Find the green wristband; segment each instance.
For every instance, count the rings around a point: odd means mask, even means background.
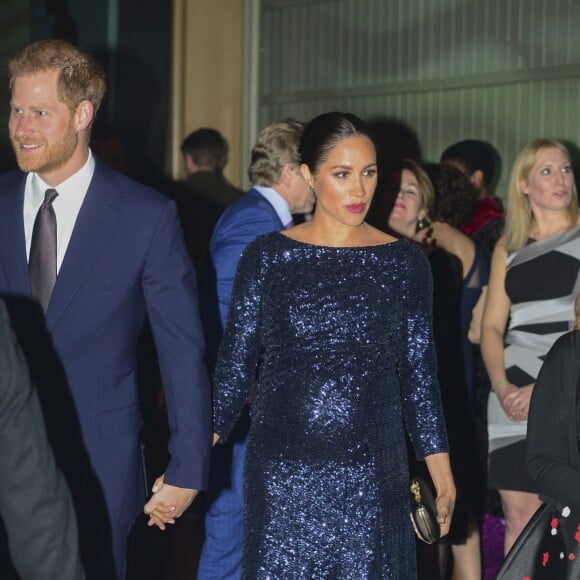
[[[493,385],[492,388],[493,391],[496,392],[497,388],[498,387],[503,384],[508,382],[507,378],[504,376],[496,381]]]

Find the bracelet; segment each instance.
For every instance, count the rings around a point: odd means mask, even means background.
[[[492,387],[492,391],[496,392],[497,388],[498,387],[503,384],[508,382],[507,378],[504,376],[496,381],[493,385]]]

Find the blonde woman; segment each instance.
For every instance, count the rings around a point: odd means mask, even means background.
[[[490,279],[482,323],[481,349],[492,387],[488,407],[489,461],[488,486],[499,490],[506,522],[505,549],[506,553],[540,503],[526,466],[526,431],[530,397],[544,357],[556,339],[571,328],[574,320],[573,302],[579,286],[580,229],[578,225],[578,200],[569,154],[562,142],[550,139],[536,139],[525,146],[518,156],[512,170],[508,194],[505,232],[493,254]]]

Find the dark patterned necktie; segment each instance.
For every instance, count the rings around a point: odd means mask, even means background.
[[[32,235],[29,259],[29,268],[32,296],[36,298],[46,312],[57,276],[57,230],[56,217],[52,203],[59,193],[54,189],[47,189],[45,195],[44,201],[39,209],[35,219]]]

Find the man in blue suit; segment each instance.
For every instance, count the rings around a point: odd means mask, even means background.
[[[253,188],[244,196],[230,205],[219,219],[210,242],[210,251],[215,270],[221,324],[225,324],[237,264],[245,247],[259,235],[292,226],[292,214],[309,213],[314,205],[314,195],[300,173],[299,141],[303,128],[302,124],[294,121],[274,122],[262,130],[252,151],[249,175]],[[212,498],[206,517],[206,539],[202,551],[198,572],[198,580],[239,579],[242,552],[243,508],[242,488],[245,441],[249,424],[249,416],[246,410],[229,442],[216,448],[212,460]]]
[[[159,357],[171,433],[169,448],[171,456],[160,491],[154,493],[144,510],[151,515],[149,524],[165,525],[153,512],[159,504],[175,506],[172,517],[179,517],[206,483],[211,435],[209,382],[203,361],[203,336],[199,320],[195,272],[185,249],[174,203],[157,193],[108,168],[94,158],[88,146],[91,126],[105,91],[104,73],[91,57],[66,42],[51,39],[29,44],[9,62],[11,96],[9,132],[20,170],[0,177],[0,292],[12,298],[11,317],[42,403],[48,433],[58,463],[70,487],[78,520],[81,553],[88,579],[121,579],[125,577],[127,540],[131,526],[143,506],[146,494],[139,436],[141,422],[136,381],[137,339],[148,315]]]

